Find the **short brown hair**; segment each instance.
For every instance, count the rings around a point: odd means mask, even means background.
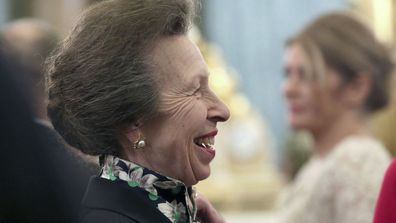
[[[84,12],[81,18],[73,30],[53,54],[47,62],[48,86],[49,97],[48,114],[55,128],[69,144],[88,154],[94,155],[105,154],[119,154],[121,147],[117,139],[118,130],[120,126],[152,117],[157,111],[159,97],[158,88],[154,71],[150,69],[150,63],[147,59],[147,53],[159,38],[175,35],[182,35],[186,33],[195,14],[197,6],[194,0],[109,0],[97,3]]]
[[[316,75],[324,72],[324,67],[328,66],[338,71],[345,84],[348,83],[359,75],[368,75],[372,82],[371,91],[367,98],[365,106],[365,110],[370,113],[378,110],[386,106],[389,102],[389,88],[388,84],[394,65],[389,52],[375,37],[373,32],[365,25],[355,18],[348,14],[340,12],[333,12],[320,17],[310,24],[288,42],[288,45],[295,43],[299,44],[307,57],[309,70]]]

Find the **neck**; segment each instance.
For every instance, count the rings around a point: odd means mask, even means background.
[[[314,153],[321,157],[325,157],[337,144],[345,138],[349,136],[356,135],[370,135],[364,115],[346,114],[338,119],[337,121],[330,123],[323,128],[314,130],[312,132],[314,144],[314,149],[315,147]]]

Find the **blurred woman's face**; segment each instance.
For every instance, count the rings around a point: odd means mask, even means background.
[[[150,54],[154,63],[154,69],[158,71],[160,87],[160,101],[159,116],[143,124],[141,129],[147,144],[144,150],[145,159],[149,167],[162,174],[182,181],[187,185],[192,185],[208,177],[210,173],[209,164],[215,156],[214,139],[217,133],[216,123],[226,121],[229,117],[229,110],[210,89],[208,83],[208,69],[198,48],[185,36],[176,36],[161,39]]]
[[[331,69],[327,68],[321,78],[321,74],[315,74],[316,78],[307,75],[305,57],[302,48],[297,44],[292,44],[286,49],[285,72],[285,79],[283,87],[283,93],[287,101],[288,115],[289,124],[294,128],[299,129],[305,129],[309,131],[320,131],[327,127],[339,117],[345,110],[342,101],[343,94],[340,90],[341,81],[338,73]]]

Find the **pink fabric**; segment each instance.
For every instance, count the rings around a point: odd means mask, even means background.
[[[387,170],[382,187],[375,212],[374,223],[396,223],[396,158]]]

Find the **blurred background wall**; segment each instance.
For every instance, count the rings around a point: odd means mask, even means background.
[[[8,21],[14,20],[20,18],[29,17],[33,17],[45,20],[53,25],[61,34],[65,34],[69,31],[73,24],[76,20],[79,13],[93,1],[87,0],[0,0],[0,22],[3,24]]]

